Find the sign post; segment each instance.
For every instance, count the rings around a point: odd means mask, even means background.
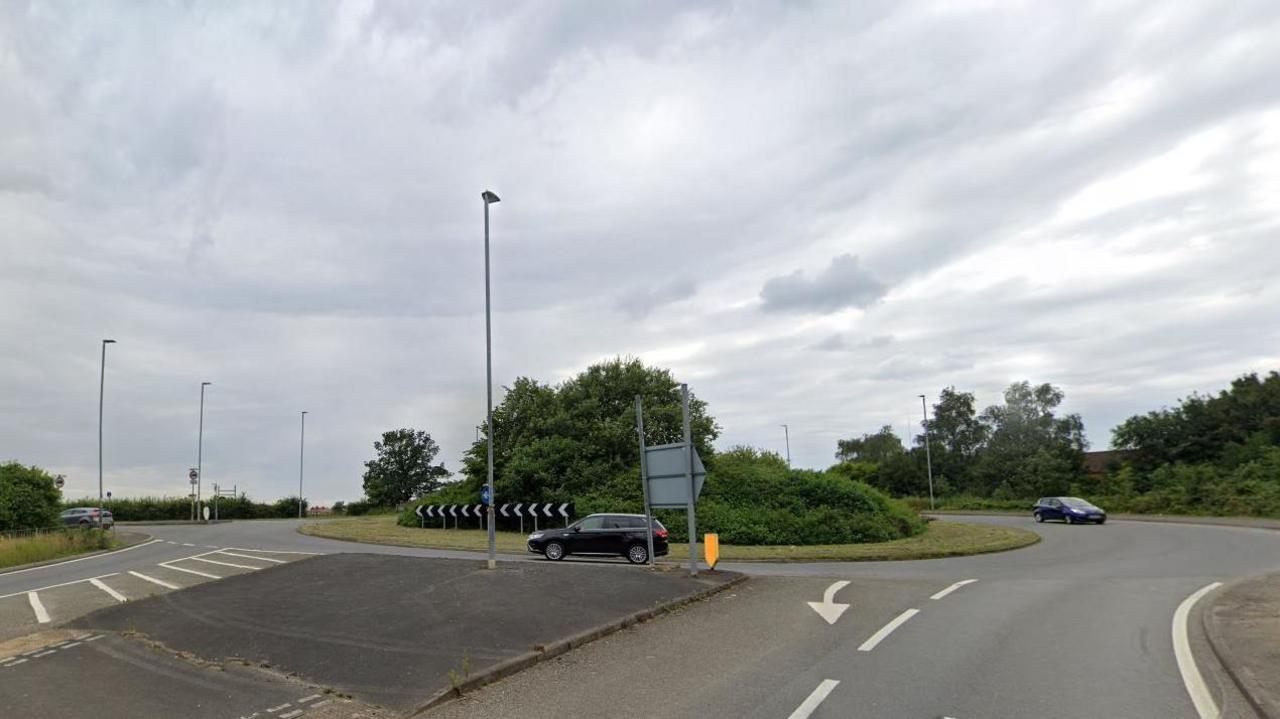
[[[191,510],[190,515],[193,522],[197,520],[196,497],[196,485],[198,481],[199,473],[197,469],[193,467],[189,469],[188,477],[191,488],[190,494],[191,502]]]
[[[643,417],[642,400],[641,395],[636,395],[635,399],[637,430],[639,441],[644,509],[648,557],[648,566],[654,567],[653,530],[653,524],[649,496],[649,488]]]
[[[687,507],[687,519],[688,539],[690,551],[690,576],[697,576],[697,543],[695,506],[697,495],[697,489],[694,482],[694,459],[695,455],[691,435],[691,419],[689,415],[689,396],[687,384],[681,383],[683,427],[683,438],[685,446],[685,471],[689,496]]]

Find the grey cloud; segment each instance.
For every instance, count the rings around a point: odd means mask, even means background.
[[[696,284],[691,278],[677,278],[668,281],[637,287],[625,293],[616,300],[615,306],[625,315],[632,318],[641,318],[664,305],[693,297],[697,290]]]
[[[846,254],[833,258],[830,265],[811,279],[799,270],[787,275],[772,278],[765,283],[759,295],[766,311],[804,312],[831,312],[850,307],[866,308],[884,296],[889,288],[871,273],[862,267],[857,256]]]
[[[811,346],[812,349],[823,351],[841,351],[858,349],[879,348],[889,345],[896,339],[890,334],[878,334],[862,340],[856,340],[846,335],[837,333],[828,336]]]

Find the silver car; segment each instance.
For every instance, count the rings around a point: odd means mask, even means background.
[[[98,526],[98,507],[78,507],[65,510],[60,515],[60,520],[63,526],[74,527],[85,527]],[[112,528],[114,524],[113,514],[108,510],[103,510],[102,524],[103,528]]]

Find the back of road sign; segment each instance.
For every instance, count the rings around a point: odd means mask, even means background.
[[[649,487],[650,506],[657,508],[683,508],[689,504],[689,486],[687,475],[685,447],[683,443],[645,447],[647,476]],[[705,477],[705,467],[694,448],[694,500],[701,493]]]

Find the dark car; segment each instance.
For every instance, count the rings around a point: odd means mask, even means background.
[[[65,510],[60,515],[61,525],[75,527],[89,527],[98,525],[98,507],[79,507]],[[108,510],[103,510],[102,524],[103,528],[112,528],[114,524],[113,514]]]
[[[634,514],[592,514],[565,528],[536,531],[528,536],[528,552],[540,554],[551,560],[559,560],[568,555],[600,555],[625,557],[634,564],[643,564],[649,560],[644,515]],[[653,518],[653,552],[657,557],[668,554],[668,530],[657,520]]]
[[[1100,508],[1082,499],[1071,497],[1048,497],[1039,499],[1033,508],[1033,512],[1036,522],[1042,522],[1048,520],[1061,520],[1069,524],[1082,523],[1092,523],[1103,524],[1106,520],[1106,512]]]

